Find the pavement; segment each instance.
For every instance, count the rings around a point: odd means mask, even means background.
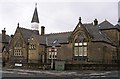
[[[51,79],[49,78],[54,79],[120,79],[120,76],[118,71],[74,71],[70,70],[64,71],[48,70],[37,70],[21,69],[2,69],[2,77],[3,77],[2,79],[6,78],[10,79],[11,78],[16,78],[14,79],[22,77],[22,79],[23,79],[23,77],[30,79],[37,79],[35,78],[43,79],[41,78],[47,79]]]

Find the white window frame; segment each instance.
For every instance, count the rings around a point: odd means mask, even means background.
[[[74,56],[78,56],[78,51],[79,53],[78,47],[74,47]]]
[[[74,43],[74,56],[87,56],[88,54],[88,49],[87,51],[88,47],[87,45],[89,44],[86,42],[81,42],[79,43]],[[77,49],[78,49],[78,50],[77,51]]]

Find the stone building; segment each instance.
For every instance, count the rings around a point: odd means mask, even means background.
[[[0,53],[2,53],[2,34],[0,34]]]
[[[89,63],[100,64],[102,63],[107,64],[117,63],[119,57],[117,56],[120,56],[119,52],[120,48],[120,27],[119,23],[116,25],[115,26],[110,23],[110,22],[106,20],[100,23],[99,24],[96,18],[94,21],[95,22],[87,23],[87,24],[81,22],[81,17],[80,17],[77,25],[76,25],[74,30],[70,32],[55,33],[49,34],[45,34],[45,27],[43,26],[41,26],[41,34],[39,34],[39,29],[38,31],[39,25],[39,20],[37,11],[37,7],[35,7],[35,9],[31,23],[32,23],[32,30],[24,28],[21,28],[19,24],[18,25],[15,33],[13,37],[10,42],[9,47],[9,64],[22,63],[22,65],[29,63],[47,64],[51,64],[53,62],[57,60],[60,60],[65,61],[66,64],[85,64]]]
[[[8,47],[10,46],[8,46],[11,39],[11,37],[10,36],[6,34],[6,32],[5,27],[3,31],[2,29],[2,34],[0,34],[0,58],[4,65],[6,61],[7,62],[8,61],[9,51]]]

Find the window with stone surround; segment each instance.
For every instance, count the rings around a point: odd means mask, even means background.
[[[14,47],[14,56],[22,56],[23,52],[22,51],[22,45],[20,44],[16,44]]]
[[[74,43],[74,56],[87,56],[87,42],[81,42],[79,43]]]
[[[48,52],[49,50],[48,57],[50,59],[57,59],[57,49],[55,48],[49,48]]]
[[[36,44],[29,44],[29,49],[31,50],[35,50],[36,48]]]
[[[81,33],[78,33],[75,37],[73,45],[74,53],[74,60],[85,61],[87,60],[88,52],[88,42],[86,37],[84,33],[83,32],[79,32]]]

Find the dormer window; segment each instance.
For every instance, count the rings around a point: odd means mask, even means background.
[[[53,41],[53,44],[56,44],[58,40],[57,39]]]

